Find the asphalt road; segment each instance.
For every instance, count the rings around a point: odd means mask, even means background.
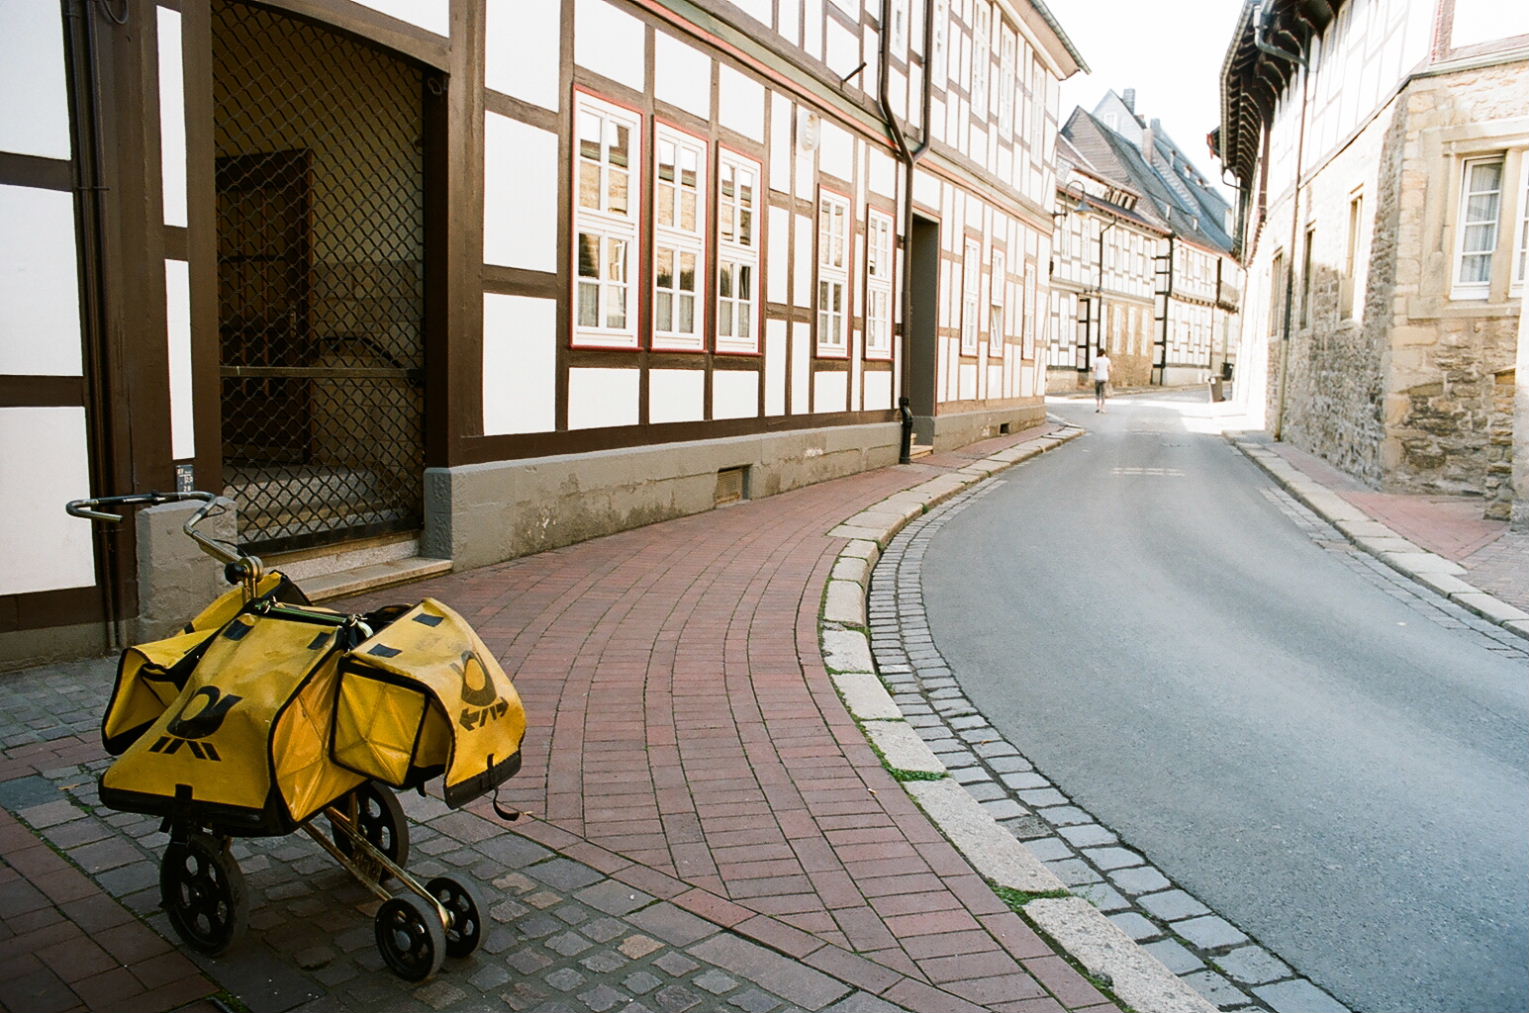
[[[941,528],[923,562],[924,596],[934,638],[970,700],[1057,785],[1178,882],[1352,1008],[1364,1011],[1508,1011],[1529,1009],[1529,666],[1488,652],[1472,637],[1441,627],[1319,547],[1266,495],[1273,483],[1218,435],[1190,431],[1208,407],[1198,394],[1117,399],[1103,416],[1082,400],[1053,408],[1092,432],[1024,466]]]

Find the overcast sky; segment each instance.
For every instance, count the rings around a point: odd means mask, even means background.
[[[1121,94],[1127,87],[1136,89],[1136,112],[1150,121],[1154,117],[1207,178],[1220,182],[1220,165],[1209,155],[1204,136],[1219,123],[1219,73],[1243,0],[1193,0],[1171,6],[1147,0],[1048,0],[1048,6],[1093,72],[1077,75],[1062,83],[1059,115],[1063,123],[1076,105],[1090,111],[1111,88]]]

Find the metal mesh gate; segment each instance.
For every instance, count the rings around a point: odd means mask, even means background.
[[[339,33],[249,4],[228,1],[213,4],[213,49],[224,491],[238,503],[240,543],[264,551],[282,551],[419,526],[422,512],[424,239],[422,72],[418,67]]]

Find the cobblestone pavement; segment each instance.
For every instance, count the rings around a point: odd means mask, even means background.
[[[878,669],[905,717],[950,771],[997,821],[1012,831],[1075,893],[1090,900],[1131,937],[1214,1004],[1226,1010],[1268,1009],[1284,1013],[1328,1013],[1346,1008],[1167,877],[1136,850],[1070,800],[1024,757],[1021,743],[1007,742],[963,695],[958,678],[933,641],[922,599],[921,568],[924,554],[939,528],[973,501],[997,488],[998,479],[957,497],[907,526],[891,542],[874,572],[869,600],[872,650]],[[1529,642],[1422,587],[1351,544],[1337,530],[1281,490],[1272,487],[1265,493],[1308,536],[1362,577],[1409,606],[1423,618],[1473,639],[1490,650],[1529,661]]]
[[[213,1001],[264,1011],[345,1009],[599,1011],[831,1011],[835,1013],[1045,1013],[1116,1008],[996,894],[916,807],[879,761],[837,697],[816,643],[823,586],[843,541],[825,534],[846,515],[972,460],[967,451],[862,474],[340,604],[344,608],[434,595],[465,614],[516,680],[530,715],[525,768],[500,797],[533,815],[506,827],[484,800],[460,812],[411,795],[413,873],[463,873],[485,887],[488,933],[481,950],[418,987],[382,971],[369,917],[375,902],[301,835],[235,843],[250,891],[250,933],[223,958],[190,960],[157,909],[157,856],[165,841],[155,821],[99,809],[93,783],[106,762],[95,731],[115,667],[106,661],[8,675],[0,707],[1,936],[10,944],[0,978],[0,1005],[9,1010],[218,1008]],[[1031,431],[968,449],[978,457],[1035,435]]]

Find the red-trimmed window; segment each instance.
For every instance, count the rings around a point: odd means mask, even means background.
[[[654,176],[654,291],[652,348],[666,350],[703,351],[705,347],[705,311],[702,283],[705,263],[707,142],[660,123],[655,129]]]
[[[637,260],[641,183],[641,114],[578,92],[575,105],[576,140],[575,161],[575,285],[574,344],[627,348],[637,346],[637,317],[633,273]]]
[[[817,281],[817,355],[827,357],[841,357],[847,354],[848,308],[848,281],[851,252],[851,215],[849,199],[826,189],[819,190]]]
[[[723,148],[718,157],[718,257],[716,351],[753,354],[759,351],[760,299],[759,261],[759,205],[762,175],[760,163]]]
[[[868,210],[866,257],[867,257],[865,318],[866,336],[865,354],[866,358],[883,359],[891,358],[892,348],[893,222],[889,215],[875,210]]]

